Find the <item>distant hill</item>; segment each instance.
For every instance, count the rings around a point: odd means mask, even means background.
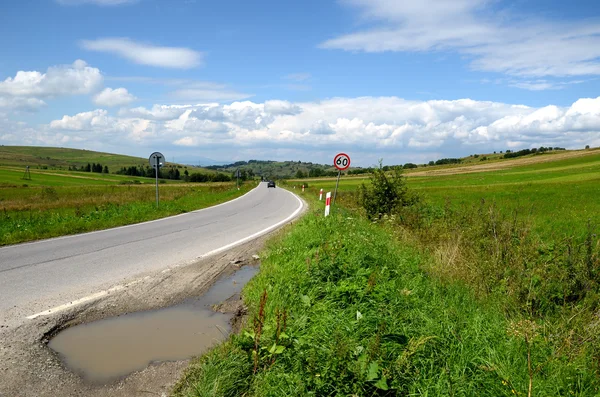
[[[337,170],[331,165],[326,165],[309,162],[295,161],[288,161],[250,160],[248,161],[239,161],[231,164],[207,166],[208,169],[226,173],[233,173],[238,169],[248,172],[252,175],[269,179],[280,179],[327,176],[333,176],[337,175]]]
[[[6,146],[2,145],[0,148],[0,166],[9,166],[38,168],[61,169],[67,170],[73,167],[79,168],[84,167],[88,164],[99,164],[103,167],[108,167],[110,173],[114,173],[122,168],[126,168],[134,166],[139,167],[146,167],[149,159],[138,157],[79,149],[48,147],[22,146]],[[192,166],[186,166],[179,164],[167,162],[167,166],[174,166],[178,168],[189,168],[190,172],[207,171],[205,169]]]

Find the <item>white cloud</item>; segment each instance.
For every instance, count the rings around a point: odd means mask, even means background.
[[[56,0],[59,4],[64,5],[75,5],[92,4],[102,6],[112,6],[136,3],[141,0]]]
[[[310,73],[293,73],[286,76],[285,75],[285,79],[294,81],[301,82],[308,80],[312,77]]]
[[[183,106],[161,105],[123,109],[114,117],[102,109],[66,116],[34,130],[7,129],[1,130],[31,144],[62,140],[85,143],[86,147],[107,149],[111,145],[121,153],[125,147],[139,148],[162,147],[166,152],[189,153],[204,152],[207,157],[229,159],[235,155],[237,159],[261,158],[266,159],[299,159],[324,162],[331,161],[327,156],[336,151],[348,151],[356,165],[373,165],[382,157],[389,163],[421,162],[446,157],[456,157],[469,154],[549,145],[580,149],[586,145],[600,146],[600,98],[582,98],[568,107],[550,106],[535,108],[521,105],[469,100],[410,101],[395,97],[361,97],[357,98],[335,98],[318,102],[291,103],[286,101],[268,101],[264,103],[245,101],[223,105],[215,103]]]
[[[66,115],[60,120],[55,120],[50,123],[50,128],[54,129],[78,131],[89,130],[96,128],[110,128],[115,124],[116,120],[109,117],[107,111],[102,109],[80,113],[73,116]]]
[[[150,110],[143,107],[139,107],[128,109],[121,109],[119,112],[119,116],[123,117],[140,118],[150,120],[161,120],[163,121],[177,119],[187,110],[197,108],[192,105],[154,105]]]
[[[556,85],[548,81],[544,80],[538,80],[536,81],[517,81],[510,84],[511,86],[532,91],[539,91],[553,89],[560,89],[565,87],[565,85]]]
[[[249,98],[253,96],[252,94],[238,92],[227,87],[226,85],[212,82],[184,81],[171,82],[171,85],[183,87],[170,92],[170,96],[174,99],[184,101],[205,102],[209,102],[213,101],[218,102],[229,102]]]
[[[362,30],[328,40],[320,45],[324,48],[371,52],[397,51],[402,52],[454,51],[472,57],[471,67],[476,70],[504,73],[517,77],[572,76],[600,75],[600,22],[596,20],[582,20],[574,22],[560,22],[514,14],[509,11],[498,10],[498,3],[484,0],[426,0],[418,1],[358,0],[341,0],[345,4],[359,9],[364,22],[371,26]],[[540,89],[553,88],[549,85],[529,85],[522,87],[528,89]]]
[[[253,96],[252,94],[243,93],[232,90],[196,88],[191,88],[187,89],[174,90],[170,95],[175,99],[187,101],[206,101],[229,102],[249,98]]]
[[[35,98],[16,97],[0,96],[0,109],[5,109],[13,111],[35,111],[47,105],[43,100]]]
[[[18,71],[14,78],[10,77],[0,82],[0,94],[4,94],[17,97],[52,97],[66,95],[88,94],[93,92],[101,87],[103,83],[103,77],[98,68],[90,67],[85,61],[77,60],[71,65],[49,67],[45,74],[37,71]]]
[[[106,107],[122,106],[127,105],[136,100],[137,98],[131,94],[124,88],[110,89],[112,88],[106,88],[102,91],[94,96],[93,100],[96,105]]]
[[[94,40],[85,40],[81,41],[81,46],[87,50],[112,53],[139,64],[169,68],[188,69],[202,65],[202,53],[188,48],[178,47],[164,47],[143,43],[137,42],[127,38],[105,38]]]

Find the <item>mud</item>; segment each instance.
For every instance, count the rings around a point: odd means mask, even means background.
[[[123,377],[137,370],[141,370],[153,362],[174,361],[185,360],[204,353],[207,349],[226,338],[231,330],[230,320],[236,308],[219,305],[220,311],[214,311],[212,307],[233,296],[239,296],[242,288],[258,271],[258,266],[244,266],[233,274],[223,279],[219,279],[208,291],[199,298],[187,300],[180,304],[162,309],[131,313],[69,328],[61,332],[50,340],[48,346],[60,356],[63,362],[71,371],[81,375],[84,380],[94,383],[103,383]]]
[[[98,383],[90,382],[68,368],[61,360],[61,356],[47,346],[50,340],[64,330],[79,325],[136,312],[154,310],[175,305],[206,293],[219,277],[231,275],[234,271],[245,265],[257,265],[259,261],[252,256],[259,253],[269,236],[267,235],[225,252],[184,267],[175,268],[153,274],[146,274],[141,282],[98,299],[49,316],[43,316],[29,321],[22,315],[7,316],[5,312],[0,329],[0,397],[41,396],[146,396],[151,395],[166,396],[189,364],[188,360],[154,362],[145,368],[115,380]],[[245,310],[238,294],[231,298],[223,297],[224,302],[213,307],[216,311],[231,313],[235,316],[231,325],[234,330],[239,327],[239,319]]]

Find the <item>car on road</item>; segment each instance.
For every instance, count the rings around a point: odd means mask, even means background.
[[[268,185],[267,183],[268,188],[272,188],[271,187],[275,188],[276,186],[275,182],[273,181],[268,181]]]

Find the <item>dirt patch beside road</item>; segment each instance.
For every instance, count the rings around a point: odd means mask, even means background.
[[[124,289],[109,294],[95,301],[89,302],[49,316],[42,316],[32,320],[7,321],[0,329],[0,397],[37,396],[166,396],[188,364],[189,360],[153,364],[122,379],[103,385],[87,384],[77,375],[66,369],[57,354],[46,346],[50,338],[62,330],[72,326],[133,312],[155,309],[171,306],[190,298],[202,295],[220,276],[234,271],[245,264],[256,264],[257,260],[253,258],[263,247],[270,234],[225,252],[192,264],[152,274],[145,274],[141,281]],[[235,312],[237,319],[245,309],[236,295],[214,308],[222,312]]]

